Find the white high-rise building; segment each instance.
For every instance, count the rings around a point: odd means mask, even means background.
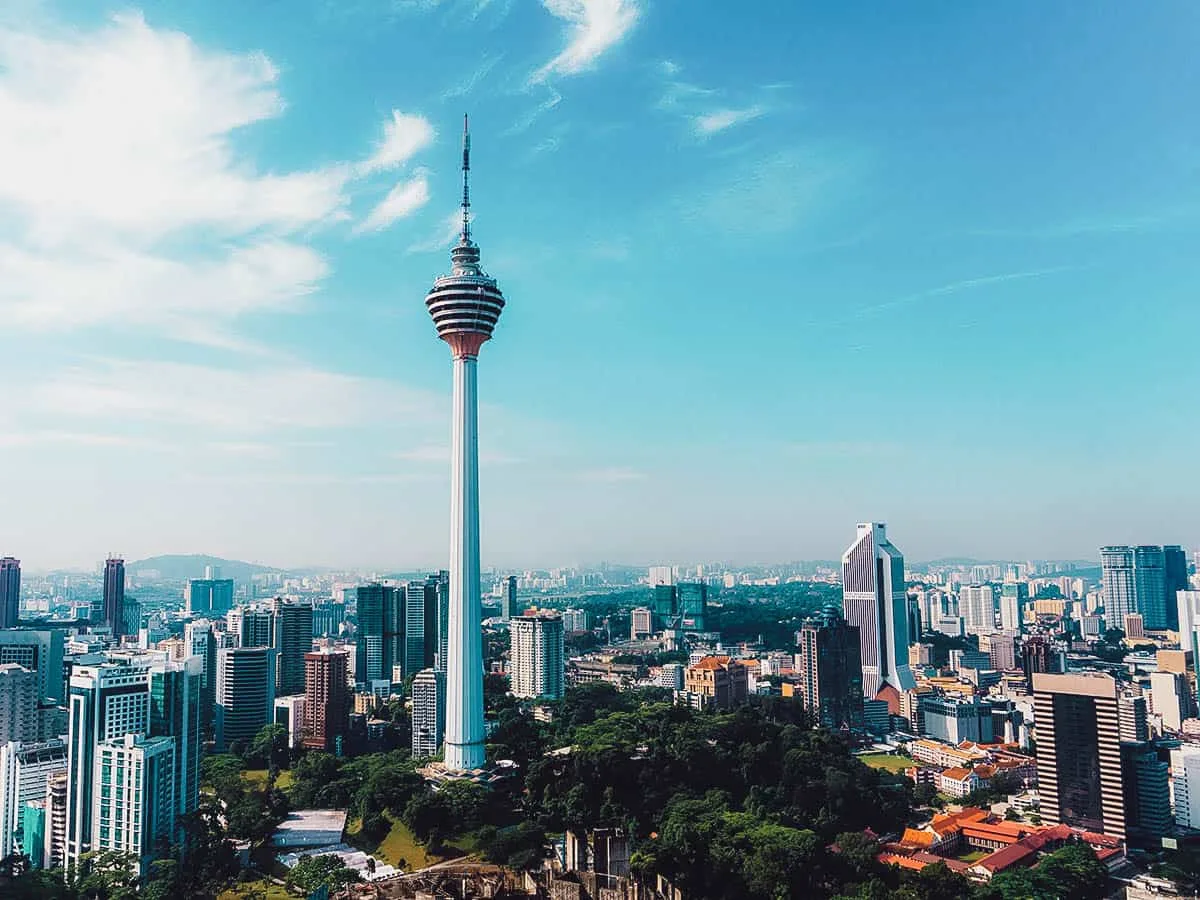
[[[12,741],[32,742],[38,738],[38,715],[39,681],[37,673],[14,663],[0,664],[0,745]]]
[[[582,609],[567,609],[562,613],[565,632],[582,632],[589,630],[589,615],[587,611]]]
[[[122,664],[113,662],[95,666],[74,666],[70,680],[69,699],[68,784],[66,865],[76,865],[83,854],[96,849],[93,798],[97,794],[95,780],[96,748],[100,743],[121,739],[128,734],[148,733],[150,709],[149,670],[145,665]]]
[[[494,278],[489,277],[480,266],[480,248],[471,238],[468,179],[471,146],[464,119],[462,227],[459,242],[451,251],[452,273],[437,278],[425,301],[440,338],[450,346],[453,362],[450,525],[446,727],[444,737],[444,765],[450,771],[470,771],[482,768],[486,762],[483,684],[482,617],[480,582],[477,362],[481,346],[490,339],[506,302]]]
[[[1161,717],[1163,728],[1178,733],[1182,728],[1182,722],[1186,715],[1188,704],[1186,683],[1183,675],[1166,671],[1150,673],[1150,698],[1154,713]]]
[[[555,614],[539,614],[513,618],[510,624],[511,646],[511,691],[516,697],[533,698],[561,698],[564,692],[564,635],[562,618]]]
[[[884,691],[891,711],[899,714],[899,696],[916,686],[908,662],[909,638],[903,555],[887,539],[884,523],[862,523],[857,526],[857,540],[842,556],[843,607],[845,620],[858,628],[862,659],[864,696],[868,699],[876,699]]]
[[[445,724],[445,672],[433,669],[424,669],[415,676],[412,683],[412,756],[417,759],[435,756],[441,749]]]
[[[60,739],[24,744],[12,741],[0,745],[0,860],[16,852],[15,835],[23,826],[24,807],[27,801],[44,800],[49,776],[66,772],[67,762],[66,744]]]
[[[651,587],[662,585],[673,585],[675,582],[673,566],[651,566],[648,570],[648,582]]]
[[[959,594],[960,611],[968,634],[987,634],[995,631],[995,591],[990,585],[971,585],[962,587]]]
[[[127,734],[120,739],[100,742],[96,747],[94,781],[97,788],[92,799],[92,817],[94,824],[94,849],[99,852],[112,851],[132,854],[139,859],[139,876],[146,875],[152,862],[157,858],[160,843],[172,840],[177,812],[174,791],[175,741],[169,737],[146,738],[138,734]]]
[[[636,607],[631,612],[631,640],[637,640],[645,638],[653,634],[653,611],[647,607]]]
[[[1185,744],[1178,749],[1171,751],[1171,759],[1173,794],[1173,804],[1176,823],[1182,828],[1200,831],[1200,746],[1192,744]]]

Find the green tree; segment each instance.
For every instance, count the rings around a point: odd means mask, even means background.
[[[254,768],[266,768],[274,770],[288,765],[290,760],[290,739],[286,726],[272,723],[264,726],[256,734],[246,749],[243,759],[247,766]]]
[[[138,896],[138,858],[132,854],[115,851],[104,851],[84,854],[80,859],[79,868],[72,883],[79,900],[135,900]]]
[[[67,883],[61,869],[53,870],[30,870],[3,886],[4,896],[10,900],[76,900],[77,894]]]
[[[319,856],[304,856],[288,873],[286,881],[289,887],[297,887],[306,892],[312,892],[321,887],[328,887],[331,891],[362,880],[356,871],[346,867],[338,856],[330,854]]]

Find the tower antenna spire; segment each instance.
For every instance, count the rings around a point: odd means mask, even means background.
[[[470,208],[469,185],[470,157],[470,140],[468,115],[464,114],[463,150],[462,167],[463,180],[462,213],[462,228],[461,235],[462,243],[466,244],[470,243]]]

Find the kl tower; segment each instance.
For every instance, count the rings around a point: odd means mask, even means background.
[[[470,142],[467,120],[464,116],[462,223],[459,241],[451,251],[452,273],[437,278],[425,301],[440,338],[449,345],[453,360],[448,645],[446,669],[446,709],[444,743],[444,769],[463,773],[485,767],[482,632],[480,586],[477,400],[477,359],[481,345],[491,337],[505,302],[496,282],[480,268],[480,247],[471,239],[469,186]]]

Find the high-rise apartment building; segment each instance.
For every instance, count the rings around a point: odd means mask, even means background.
[[[434,665],[438,644],[438,601],[436,580],[410,581],[404,588],[405,616],[405,632],[403,670],[405,679],[415,676],[417,672]]]
[[[1118,733],[1122,742],[1144,742],[1149,740],[1150,734],[1147,698],[1139,693],[1124,692],[1119,694],[1118,701]]]
[[[887,538],[884,523],[858,524],[856,540],[842,557],[843,605],[846,622],[858,628],[863,669],[864,697],[885,699],[892,714],[899,714],[899,695],[913,688],[915,683],[908,662],[909,634],[903,556]]]
[[[305,701],[304,708],[305,722],[303,747],[330,752],[337,751],[339,739],[344,739],[348,729],[351,699],[348,677],[349,659],[347,653],[324,649],[305,654]]]
[[[1028,584],[1024,582],[1006,582],[1001,586],[1000,605],[1000,623],[1001,631],[1011,633],[1019,633],[1022,626],[1024,608],[1029,598]]]
[[[651,636],[654,631],[653,611],[647,607],[636,607],[631,612],[631,631],[630,636],[631,640],[640,640]]]
[[[176,816],[182,816],[194,812],[198,808],[203,734],[203,665],[200,657],[192,656],[182,660],[155,661],[150,666],[149,736],[170,738],[174,743],[172,792],[176,805]]]
[[[251,741],[260,729],[273,721],[276,677],[276,649],[268,647],[222,649],[218,651],[216,695],[215,742],[218,751],[227,751],[232,743]]]
[[[967,633],[976,635],[995,632],[995,593],[991,585],[971,585],[961,587],[959,598],[960,608]]]
[[[66,744],[59,738],[48,741],[23,743],[16,741],[0,743],[0,859],[6,859],[17,851],[16,836],[23,830],[26,803],[45,799],[48,781],[51,776],[66,772],[67,762]],[[21,841],[21,850],[32,856],[27,834]]]
[[[674,572],[672,566],[659,566],[652,566],[648,568],[648,583],[652,588],[662,585],[674,585]]]
[[[1016,637],[1013,633],[1003,632],[980,636],[980,651],[988,654],[990,669],[998,671],[1012,671],[1018,668],[1017,660]]]
[[[1154,714],[1160,717],[1163,728],[1168,731],[1180,732],[1183,720],[1189,717],[1190,705],[1190,694],[1184,674],[1163,670],[1160,665],[1160,670],[1149,674],[1151,703]]]
[[[20,561],[12,557],[2,557],[0,561],[0,629],[16,627],[19,623],[21,575]]]
[[[538,614],[514,617],[510,623],[511,647],[511,691],[516,697],[533,698],[561,698],[564,691],[564,632],[562,618],[556,614]]]
[[[584,609],[565,609],[562,614],[564,625],[564,631],[568,633],[579,632],[584,632],[590,630],[590,620],[589,613]]]
[[[299,694],[305,691],[306,656],[313,648],[313,609],[311,604],[304,602],[293,602],[277,599],[274,603],[274,632],[271,644],[277,652],[276,696],[283,696]]]
[[[148,731],[150,706],[149,672],[146,666],[111,662],[95,666],[74,666],[70,679],[68,761],[68,793],[66,865],[77,864],[82,855],[96,849],[93,799],[99,793],[95,781],[97,747],[104,742],[119,740],[129,734],[144,734]]]
[[[1049,824],[1065,824],[1122,839],[1126,837],[1126,816],[1122,774],[1117,683],[1110,676],[1097,673],[1071,674],[1037,674],[1033,676],[1037,743],[1037,765],[1042,818]]]
[[[1170,752],[1171,759],[1175,821],[1181,829],[1200,830],[1200,746],[1193,744],[1185,744]]]
[[[194,615],[220,617],[232,609],[234,601],[234,579],[205,578],[190,580],[185,590],[185,597],[188,612]]]
[[[120,738],[100,742],[96,748],[96,790],[92,799],[93,843],[95,851],[129,853],[138,859],[138,876],[144,877],[155,859],[161,858],[161,847],[172,840],[176,830],[177,807],[174,791],[175,742],[170,738],[129,733]]]
[[[404,590],[395,586],[373,583],[356,587],[357,618],[355,678],[360,683],[382,680],[392,681],[393,666],[403,664],[405,632]]]
[[[806,621],[798,633],[799,650],[796,659],[802,699],[806,708],[823,727],[834,730],[846,728],[860,733],[864,728],[862,670],[858,629],[846,623],[839,610],[829,606],[820,616]]]
[[[39,697],[37,673],[16,664],[0,664],[0,745],[11,741],[32,742],[38,738],[38,706]]]
[[[680,583],[676,586],[677,602],[681,628],[686,631],[697,631],[702,632],[707,630],[708,592],[708,586],[704,583]]]
[[[445,720],[445,673],[430,668],[420,672],[414,677],[412,685],[412,756],[417,759],[435,756],[441,749]]]
[[[37,673],[39,695],[42,699],[61,704],[66,702],[66,688],[64,674],[64,632],[56,629],[36,629],[18,628],[0,631],[0,664],[16,664]]]
[[[120,558],[110,558],[106,560],[103,579],[102,612],[101,623],[109,628],[115,637],[121,637],[124,632],[124,610],[126,581],[124,560]]]
[[[1178,589],[1181,548],[1170,546],[1142,545],[1136,546],[1114,545],[1101,548],[1102,578],[1103,582],[1102,597],[1105,609],[1105,620],[1108,628],[1123,628],[1125,616],[1135,613],[1142,615],[1145,629],[1152,631],[1178,627],[1174,592]],[[1168,557],[1170,561],[1170,577],[1168,577]],[[1186,569],[1186,555],[1182,562]]]

